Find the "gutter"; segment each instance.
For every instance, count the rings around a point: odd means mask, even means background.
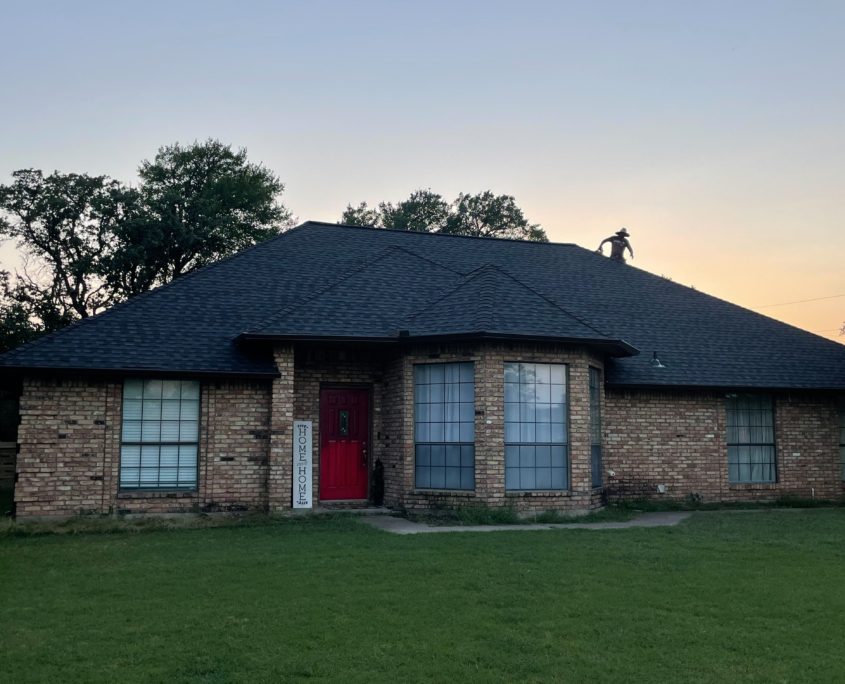
[[[279,372],[218,371],[206,370],[177,370],[152,367],[110,368],[54,367],[16,366],[0,366],[0,379],[12,378],[16,379],[22,376],[39,377],[74,376],[113,377],[156,376],[164,378],[197,379],[258,380],[271,380],[280,376]]]
[[[519,341],[547,343],[561,343],[591,346],[608,352],[611,357],[628,357],[640,354],[638,349],[623,340],[596,338],[557,337],[538,335],[524,335],[490,332],[481,330],[472,332],[423,335],[412,335],[406,330],[399,330],[396,335],[372,336],[345,336],[244,332],[235,339],[238,343],[259,342],[311,342],[334,343],[391,344],[412,344],[430,342],[463,342],[480,340]]]

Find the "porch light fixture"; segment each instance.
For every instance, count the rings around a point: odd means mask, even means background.
[[[656,368],[667,368],[660,360],[657,355],[657,351],[654,351],[652,360],[650,362],[651,365]]]

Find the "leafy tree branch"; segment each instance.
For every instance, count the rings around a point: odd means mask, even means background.
[[[528,221],[512,196],[495,194],[489,190],[474,195],[461,193],[453,202],[446,202],[442,196],[427,189],[421,189],[414,192],[406,199],[397,203],[383,202],[376,207],[369,207],[365,201],[356,206],[348,205],[340,220],[344,224],[373,226],[378,228],[482,237],[495,237],[547,242],[548,238],[541,227]]]

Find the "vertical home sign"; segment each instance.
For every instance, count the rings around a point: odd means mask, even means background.
[[[293,494],[293,509],[312,508],[312,421],[294,421],[293,440],[293,476],[292,480]]]

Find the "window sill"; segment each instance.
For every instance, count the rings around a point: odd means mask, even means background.
[[[140,499],[163,498],[188,498],[195,497],[198,493],[197,489],[190,490],[178,489],[180,490],[166,489],[134,489],[130,490],[118,490],[117,499]]]
[[[768,482],[764,483],[729,483],[729,490],[742,491],[765,490],[773,490],[778,488],[778,482]]]
[[[571,490],[565,489],[567,490],[514,490],[505,492],[505,496],[517,498],[524,497],[570,497],[574,494]]]
[[[467,490],[435,489],[414,489],[411,494],[424,496],[426,495],[441,496],[445,495],[471,498],[476,496],[476,492]]]

